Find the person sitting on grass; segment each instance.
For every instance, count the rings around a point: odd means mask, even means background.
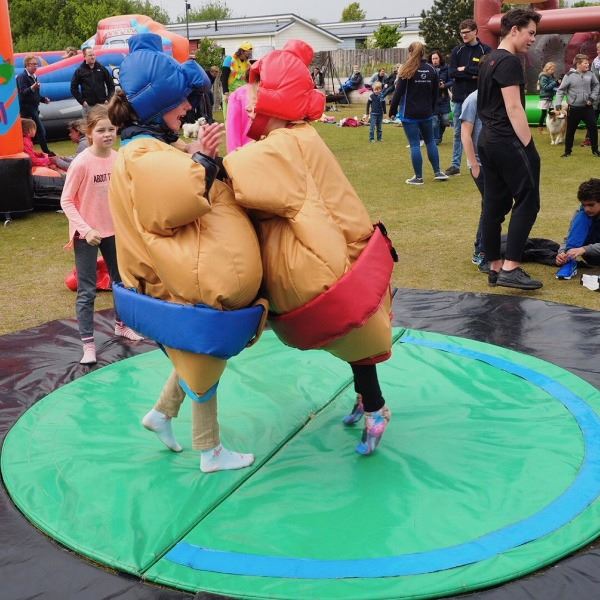
[[[44,167],[54,170],[63,176],[68,167],[68,163],[62,157],[50,156],[44,152],[39,152],[35,151],[33,141],[37,131],[37,126],[34,120],[22,117],[21,122],[23,137],[24,152],[28,155],[31,161],[32,168],[37,167]]]
[[[581,257],[587,264],[600,265],[600,178],[591,178],[580,185],[578,190],[577,197],[580,203],[580,207],[572,218],[567,236],[556,257],[556,264],[560,267],[556,274],[557,279],[567,280],[576,275],[578,263],[577,258]]]

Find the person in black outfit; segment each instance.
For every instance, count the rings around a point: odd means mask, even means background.
[[[476,22],[472,19],[466,19],[460,23],[460,34],[464,43],[452,49],[449,68],[449,76],[453,81],[452,96],[454,119],[454,142],[451,166],[444,172],[448,175],[459,175],[462,157],[461,126],[460,116],[463,102],[469,94],[477,89],[477,80],[479,72],[479,67],[482,57],[490,52],[491,48],[481,42],[477,36],[478,31]]]
[[[485,255],[490,265],[488,284],[530,290],[542,287],[542,282],[533,279],[520,267],[524,248],[540,207],[539,185],[540,171],[540,160],[531,135],[525,111],[525,80],[523,66],[516,54],[525,53],[535,40],[536,30],[541,17],[539,13],[528,9],[515,9],[503,14],[501,21],[501,44],[482,63],[479,73],[477,110],[483,126],[478,142],[478,150],[485,181],[482,231]],[[512,208],[512,215],[508,230],[505,260],[501,261],[501,225]]]
[[[114,94],[115,88],[114,82],[112,76],[104,66],[97,62],[93,49],[88,47],[83,50],[84,61],[73,74],[70,87],[72,96],[82,105],[85,114],[94,105],[107,103],[109,98]]]
[[[40,146],[42,151],[50,156],[56,156],[48,147],[46,139],[46,131],[39,115],[39,107],[40,103],[49,103],[51,99],[41,96],[40,90],[41,85],[37,78],[36,73],[39,63],[37,58],[33,55],[27,55],[24,60],[25,70],[17,76],[17,81],[18,97],[20,109],[20,116],[34,121],[36,125],[36,133],[35,140]]]
[[[439,86],[438,98],[434,114],[433,128],[434,132],[434,138],[437,145],[441,144],[444,132],[449,125],[449,116],[451,111],[449,90],[452,88],[453,82],[449,75],[449,68],[445,61],[442,53],[438,50],[434,50],[429,56],[428,61],[434,68],[438,76]]]

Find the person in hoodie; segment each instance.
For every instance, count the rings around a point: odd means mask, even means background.
[[[409,142],[412,165],[414,170],[414,176],[405,181],[410,185],[423,185],[422,158],[419,140],[423,139],[427,151],[427,155],[433,169],[435,180],[445,181],[449,177],[440,170],[438,151],[433,132],[433,117],[437,105],[439,82],[435,68],[424,60],[424,46],[419,42],[412,42],[408,49],[409,57],[400,69],[398,74],[399,78],[390,104],[389,113],[390,118],[394,118],[398,110],[405,134]]]
[[[449,68],[444,59],[443,55],[440,50],[435,50],[429,56],[428,61],[434,68],[437,74],[439,83],[438,98],[434,113],[433,130],[434,128],[434,138],[436,145],[440,145],[442,141],[444,132],[449,125],[449,116],[451,111],[450,100],[450,91],[452,88],[453,82],[449,75]]]
[[[594,110],[594,106],[599,96],[600,84],[595,76],[589,69],[589,58],[583,54],[577,54],[575,58],[575,66],[563,78],[556,95],[556,108],[561,109],[563,98],[566,98],[569,107],[567,117],[567,126],[564,151],[562,158],[571,156],[575,133],[580,121],[584,122],[587,128],[593,156],[600,156],[598,149],[598,134]]]
[[[491,48],[487,45],[482,43],[477,36],[478,30],[477,23],[472,19],[466,19],[460,23],[459,29],[463,43],[457,46],[452,50],[449,69],[449,76],[453,80],[452,97],[454,121],[454,140],[451,166],[444,172],[450,176],[459,175],[462,157],[461,126],[460,116],[463,103],[467,96],[477,89],[480,63],[483,56],[491,52]]]
[[[309,121],[318,119],[323,113],[326,97],[315,88],[308,68],[313,58],[313,49],[301,40],[290,40],[282,50],[274,50],[251,66],[248,111],[252,123],[248,134],[256,141],[229,154],[223,161],[231,178],[237,202],[252,213],[258,230],[263,262],[263,285],[271,310],[271,326],[280,339],[288,345],[302,349],[320,348],[347,362],[352,370],[357,397],[354,407],[342,422],[353,426],[365,416],[365,426],[356,451],[362,455],[369,455],[377,448],[391,416],[379,385],[376,365],[390,357],[391,350],[390,295],[389,288],[394,259],[391,244],[382,226],[373,226],[366,210],[331,152]]]
[[[154,432],[169,449],[178,452],[182,449],[173,436],[171,419],[176,417],[186,393],[192,400],[193,449],[200,451],[200,471],[207,472],[244,468],[253,463],[254,455],[230,451],[221,444],[217,411],[217,386],[229,358],[242,350],[257,334],[266,311],[264,304],[251,307],[257,296],[262,274],[258,240],[246,213],[235,203],[231,188],[218,179],[217,150],[222,137],[222,124],[206,125],[195,142],[185,146],[185,152],[174,147],[182,121],[190,107],[187,99],[192,89],[208,89],[209,79],[195,60],[181,64],[162,52],[161,37],[145,32],[129,38],[130,54],[123,60],[120,71],[120,89],[111,100],[108,111],[111,121],[121,129],[122,145],[112,171],[109,198],[116,236],[119,270],[124,285],[114,287],[115,301],[122,319],[160,344],[175,367],[154,407],[143,417],[142,426]]]

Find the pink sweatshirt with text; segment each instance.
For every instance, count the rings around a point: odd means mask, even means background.
[[[102,238],[113,236],[115,232],[108,201],[108,191],[112,169],[118,153],[113,150],[107,158],[96,157],[88,147],[73,159],[67,172],[66,179],[61,198],[61,206],[69,222],[69,243],[67,247],[72,246],[72,240],[77,231],[82,239],[92,229],[96,229]]]

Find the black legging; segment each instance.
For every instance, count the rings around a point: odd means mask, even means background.
[[[354,377],[354,388],[357,394],[361,394],[365,412],[373,412],[379,410],[384,406],[385,402],[382,395],[378,380],[376,365],[350,365],[352,369]]]

